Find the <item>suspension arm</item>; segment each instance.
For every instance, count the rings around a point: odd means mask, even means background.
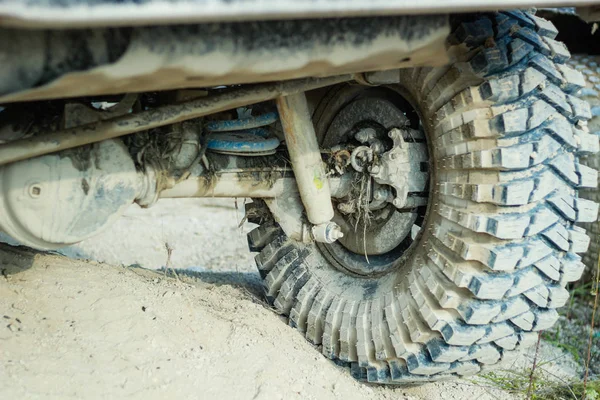
[[[17,140],[0,146],[0,165],[6,164],[80,146],[176,123],[232,109],[275,99],[279,97],[324,87],[351,80],[352,75],[343,75],[325,78],[312,78],[254,85],[203,98],[193,100],[173,105],[166,105],[149,110],[57,131],[26,139]]]

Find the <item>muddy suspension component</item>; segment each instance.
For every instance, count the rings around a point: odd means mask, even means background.
[[[299,193],[309,221],[313,225],[312,232],[315,241],[331,243],[342,237],[343,233],[338,225],[331,221],[334,215],[333,206],[331,200],[331,192],[325,170],[304,92],[292,95],[278,98],[277,105]]]
[[[301,221],[303,209],[298,197],[294,175],[286,158],[276,154],[264,155],[266,151],[271,154],[280,142],[273,136],[261,137],[252,135],[252,129],[270,130],[263,128],[277,121],[277,114],[272,112],[252,117],[249,112],[233,120],[205,121],[195,119],[169,125],[153,132],[140,132],[130,136],[125,140],[109,139],[55,153],[25,159],[0,166],[0,228],[18,241],[31,247],[42,249],[55,249],[72,244],[93,236],[109,226],[134,202],[149,207],[159,198],[178,197],[232,197],[273,199],[282,196],[301,206],[293,207],[299,214],[293,214],[296,221]],[[123,120],[130,117],[127,113],[132,106],[130,97],[110,108],[110,112],[95,110],[81,103],[68,103],[65,107],[64,126],[65,132],[79,128],[83,124],[98,126],[108,120]],[[337,178],[333,184],[335,196],[343,196],[348,190],[348,180]],[[306,240],[331,238],[331,232],[315,230]],[[303,221],[299,227],[295,226],[287,230],[293,233],[307,228]],[[328,197],[332,194],[323,171],[322,180],[328,188]],[[1,145],[10,149],[15,142]]]
[[[161,106],[159,111],[128,112],[131,108],[129,101],[118,113],[99,116],[99,112],[82,110],[67,119],[63,130],[0,145],[0,228],[24,244],[41,249],[54,249],[81,241],[101,231],[122,214],[127,206],[134,202],[149,207],[159,198],[178,197],[221,197],[264,198],[272,211],[282,209],[285,216],[279,223],[290,238],[304,242],[313,241],[332,243],[345,236],[334,218],[333,198],[348,198],[356,174],[367,170],[374,182],[370,207],[375,210],[390,201],[397,207],[404,205],[408,189],[405,184],[407,171],[393,170],[392,159],[402,158],[407,166],[408,152],[402,141],[394,140],[394,149],[385,153],[384,145],[369,132],[359,132],[357,139],[365,149],[342,149],[354,166],[341,173],[326,172],[304,93],[291,83],[274,92],[281,95],[276,101],[282,128],[291,161],[274,153],[279,141],[274,135],[248,140],[252,129],[261,129],[276,122],[277,114],[272,112],[256,116],[238,114],[238,120],[203,121],[195,117],[213,110],[252,103],[251,98],[273,98],[273,87],[227,94],[221,98],[191,100],[185,105]],[[129,149],[119,140],[106,139],[137,131],[128,139]],[[307,81],[304,87],[325,85],[320,81]],[[212,135],[223,143],[205,142]],[[253,145],[249,151],[231,147]],[[56,147],[62,152],[46,154]],[[84,134],[91,130],[91,139]]]

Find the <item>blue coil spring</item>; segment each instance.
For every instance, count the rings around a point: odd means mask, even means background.
[[[217,152],[252,155],[255,154],[265,154],[274,152],[280,143],[279,139],[275,137],[269,137],[269,132],[265,127],[274,123],[278,120],[278,115],[274,112],[270,112],[258,116],[233,120],[215,121],[208,122],[205,126],[206,131],[210,132],[207,143],[207,149]]]

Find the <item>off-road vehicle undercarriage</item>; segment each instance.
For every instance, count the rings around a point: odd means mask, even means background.
[[[518,349],[536,343],[539,332],[552,326],[570,295],[564,286],[580,277],[585,267],[579,255],[587,250],[590,240],[578,223],[596,223],[599,204],[578,196],[579,190],[596,188],[599,173],[578,160],[599,150],[598,136],[588,129],[591,107],[578,96],[587,83],[578,69],[568,64],[570,55],[553,24],[529,11],[475,12],[472,6],[459,15],[390,15],[387,8],[365,14],[348,6],[344,18],[335,18],[335,6],[314,17],[308,10],[295,19],[281,11],[247,21],[227,22],[227,15],[203,19],[194,14],[158,15],[142,8],[137,21],[123,17],[109,20],[111,2],[83,3],[77,7],[99,7],[97,13],[73,12],[70,4],[61,9],[52,1],[29,4],[0,1],[0,125],[0,229],[25,245],[40,249],[55,249],[89,238],[110,225],[133,202],[149,207],[163,197],[246,197],[246,220],[259,225],[247,237],[270,300],[280,313],[327,357],[349,367],[357,378],[380,383],[417,383],[475,374],[515,355]]]

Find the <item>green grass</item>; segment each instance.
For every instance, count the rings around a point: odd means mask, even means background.
[[[587,299],[592,299],[595,295],[595,283],[593,280],[582,284],[570,284],[569,291],[572,298],[577,297]]]
[[[493,386],[508,392],[517,394],[520,393],[526,393],[529,383],[529,376],[526,375],[525,371],[499,370],[500,371],[490,372],[479,376],[480,380]]]
[[[596,380],[594,381],[589,381],[586,386],[584,394],[584,387],[582,382],[578,382],[568,386],[561,387],[557,387],[553,393],[554,397],[549,397],[548,400],[563,399],[568,399],[573,398],[577,399],[594,400],[600,400],[600,380]]]
[[[536,370],[532,379],[530,382],[530,370],[525,369],[520,371],[510,370],[501,370],[480,375],[478,384],[487,384],[496,387],[512,394],[521,395],[526,398],[533,400],[600,400],[600,380],[588,381],[584,392],[583,382],[558,382],[544,378],[542,370]]]
[[[560,339],[560,325],[556,324],[555,332],[550,332],[546,331],[542,333],[542,337],[546,342],[551,344],[556,347],[562,349],[568,353],[572,355],[573,359],[579,364],[583,362],[579,349],[582,348],[581,343],[575,344],[564,343]],[[587,340],[583,341],[587,344]]]

